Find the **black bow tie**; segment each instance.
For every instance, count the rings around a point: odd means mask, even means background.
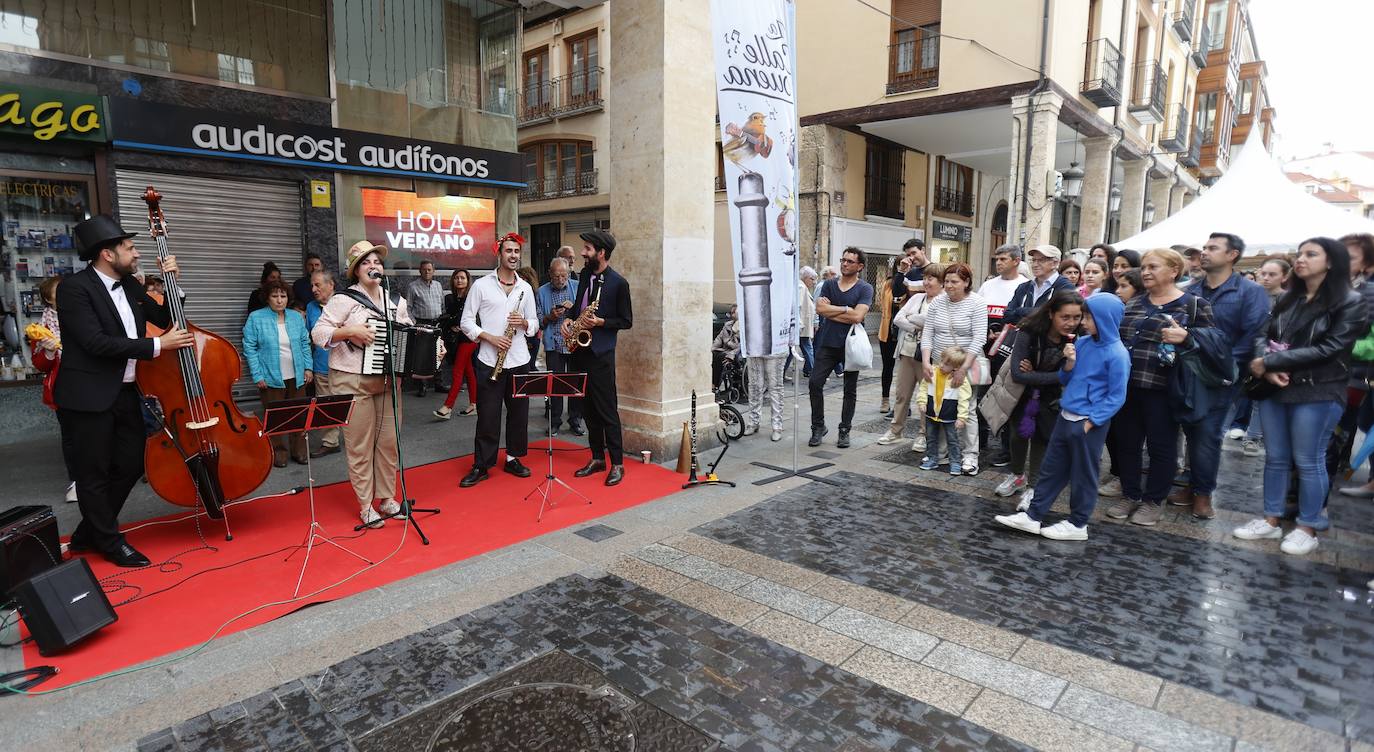
[[[122,281],[116,281],[111,285],[110,289],[112,292],[118,290],[122,285]]]

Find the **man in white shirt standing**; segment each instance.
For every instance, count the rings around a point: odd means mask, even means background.
[[[464,307],[460,325],[464,334],[479,345],[475,366],[478,386],[473,468],[460,482],[460,487],[468,488],[488,478],[488,469],[496,464],[501,428],[501,409],[505,408],[506,460],[503,470],[518,477],[527,477],[532,473],[519,460],[528,452],[528,399],[513,397],[512,376],[529,372],[530,356],[526,338],[537,334],[539,324],[534,290],[515,273],[520,264],[523,238],[512,231],[497,242],[498,261],[496,271],[473,282]],[[493,372],[503,353],[502,371],[493,380]],[[514,328],[514,336],[507,336],[507,328]]]
[[[1018,244],[1004,244],[993,251],[993,262],[996,275],[983,283],[977,293],[987,301],[989,326],[988,339],[989,347],[996,341],[1005,325],[1003,314],[1018,288],[1029,280],[1019,272],[1023,254]],[[1004,425],[999,448],[992,454],[991,463],[994,467],[1006,466],[1010,461],[1008,437],[1009,429]],[[995,351],[988,354],[991,372],[995,378],[1005,358]],[[986,431],[986,421],[979,420],[980,430]],[[983,435],[981,445],[988,446],[987,437]]]

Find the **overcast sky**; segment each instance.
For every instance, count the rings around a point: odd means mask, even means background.
[[[1281,157],[1302,157],[1318,152],[1324,142],[1332,142],[1338,150],[1374,150],[1374,96],[1368,76],[1374,39],[1374,0],[1251,0],[1249,5],[1260,57],[1266,61],[1271,104],[1277,109],[1276,129],[1281,138],[1276,150]]]

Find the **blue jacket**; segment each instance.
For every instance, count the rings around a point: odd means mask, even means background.
[[[284,378],[280,366],[277,314],[269,308],[262,308],[252,312],[245,323],[243,337],[243,350],[253,382],[263,381],[271,388],[284,388]],[[311,346],[304,319],[298,311],[287,309],[284,314],[288,338],[292,341],[293,378],[297,387],[304,387],[304,373],[312,364]]]
[[[311,345],[313,353],[313,372],[317,375],[328,375],[329,349],[315,346],[312,341]],[[306,307],[307,333],[312,330],[322,314],[322,307],[316,300],[311,300]]]
[[[1040,305],[1049,299],[1055,292],[1064,290],[1076,293],[1076,287],[1064,275],[1058,275],[1048,288],[1037,297],[1034,294],[1036,282],[1032,279],[1018,286],[1003,312],[1002,323],[1011,324],[1016,324]]]
[[[1129,354],[1120,339],[1120,326],[1125,307],[1115,295],[1092,295],[1085,302],[1096,326],[1097,334],[1092,337],[1079,337],[1075,343],[1076,362],[1072,371],[1060,371],[1060,379],[1065,386],[1060,402],[1061,412],[1086,416],[1094,426],[1104,425],[1119,411],[1125,401],[1131,365]]]
[[[1270,312],[1270,300],[1263,287],[1233,272],[1229,278],[1216,289],[1207,288],[1205,278],[1189,286],[1188,290],[1210,303],[1215,327],[1224,334],[1227,344],[1238,364],[1242,364],[1242,372],[1246,372],[1252,355],[1254,341],[1262,333]]]

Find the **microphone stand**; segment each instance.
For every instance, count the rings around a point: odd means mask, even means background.
[[[429,545],[430,541],[414,517],[415,513],[439,514],[441,510],[436,508],[418,508],[413,506],[414,500],[408,497],[405,468],[400,429],[400,408],[398,394],[398,386],[395,382],[395,360],[392,354],[396,344],[394,323],[390,315],[390,302],[391,292],[388,278],[384,275],[380,275],[381,286],[384,294],[382,309],[387,335],[387,351],[384,356],[384,383],[389,393],[393,414],[393,430],[395,434],[400,480],[400,509],[397,513],[380,516],[382,521],[399,517],[405,519],[416,531],[423,545]],[[361,524],[355,526],[354,531],[361,531],[369,525]]]

